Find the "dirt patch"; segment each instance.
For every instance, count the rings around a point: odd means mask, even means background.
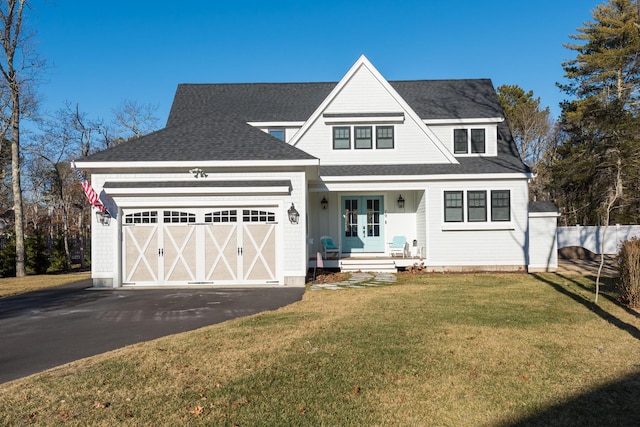
[[[558,267],[556,272],[560,274],[575,274],[589,276],[596,276],[600,266],[600,258],[594,261],[579,259],[558,259]],[[616,277],[620,274],[616,257],[611,255],[605,255],[605,261],[601,273],[602,277]]]
[[[558,259],[576,260],[580,260],[597,261],[601,258],[596,254],[582,247],[576,246],[567,246],[569,247],[564,247],[558,250]]]

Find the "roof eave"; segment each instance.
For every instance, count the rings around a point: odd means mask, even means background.
[[[232,168],[255,167],[296,167],[319,166],[319,159],[300,159],[294,160],[290,159],[280,160],[228,160],[224,161],[208,160],[172,161],[126,161],[122,162],[106,161],[87,161],[77,160],[75,163],[79,169],[88,170],[121,169],[144,170],[171,169],[179,169],[199,167],[200,168]]]

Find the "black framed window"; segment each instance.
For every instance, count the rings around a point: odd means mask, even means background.
[[[464,220],[463,215],[463,191],[444,191],[444,218],[445,222],[461,222]]]
[[[468,154],[468,134],[467,129],[454,129],[454,154]]]
[[[372,149],[372,126],[354,126],[354,149]]]
[[[485,153],[485,129],[471,129],[471,153]]]
[[[341,127],[333,127],[333,149],[351,149],[350,138],[350,134],[351,128],[347,126]]]
[[[394,149],[394,126],[377,126],[376,129],[376,149]]]
[[[491,190],[491,221],[510,221],[510,190]]]
[[[468,222],[483,222],[487,220],[487,208],[486,191],[467,191],[468,209]]]

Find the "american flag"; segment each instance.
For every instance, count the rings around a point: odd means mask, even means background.
[[[73,161],[72,165],[77,175],[81,182],[83,190],[89,201],[92,206],[95,207],[103,212],[106,212],[106,207],[99,201],[99,196],[92,187],[91,185],[77,168]]]

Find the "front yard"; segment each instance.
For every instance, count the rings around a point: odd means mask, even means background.
[[[397,284],[359,289],[308,291],[302,301],[285,308],[141,344],[63,366],[31,377],[0,386],[0,425],[49,424],[82,425],[294,425],[299,426],[424,425],[474,426],[483,425],[639,425],[640,413],[636,398],[640,393],[640,316],[619,306],[605,295],[598,306],[591,304],[593,281],[580,276],[507,274],[435,275],[400,275]]]

